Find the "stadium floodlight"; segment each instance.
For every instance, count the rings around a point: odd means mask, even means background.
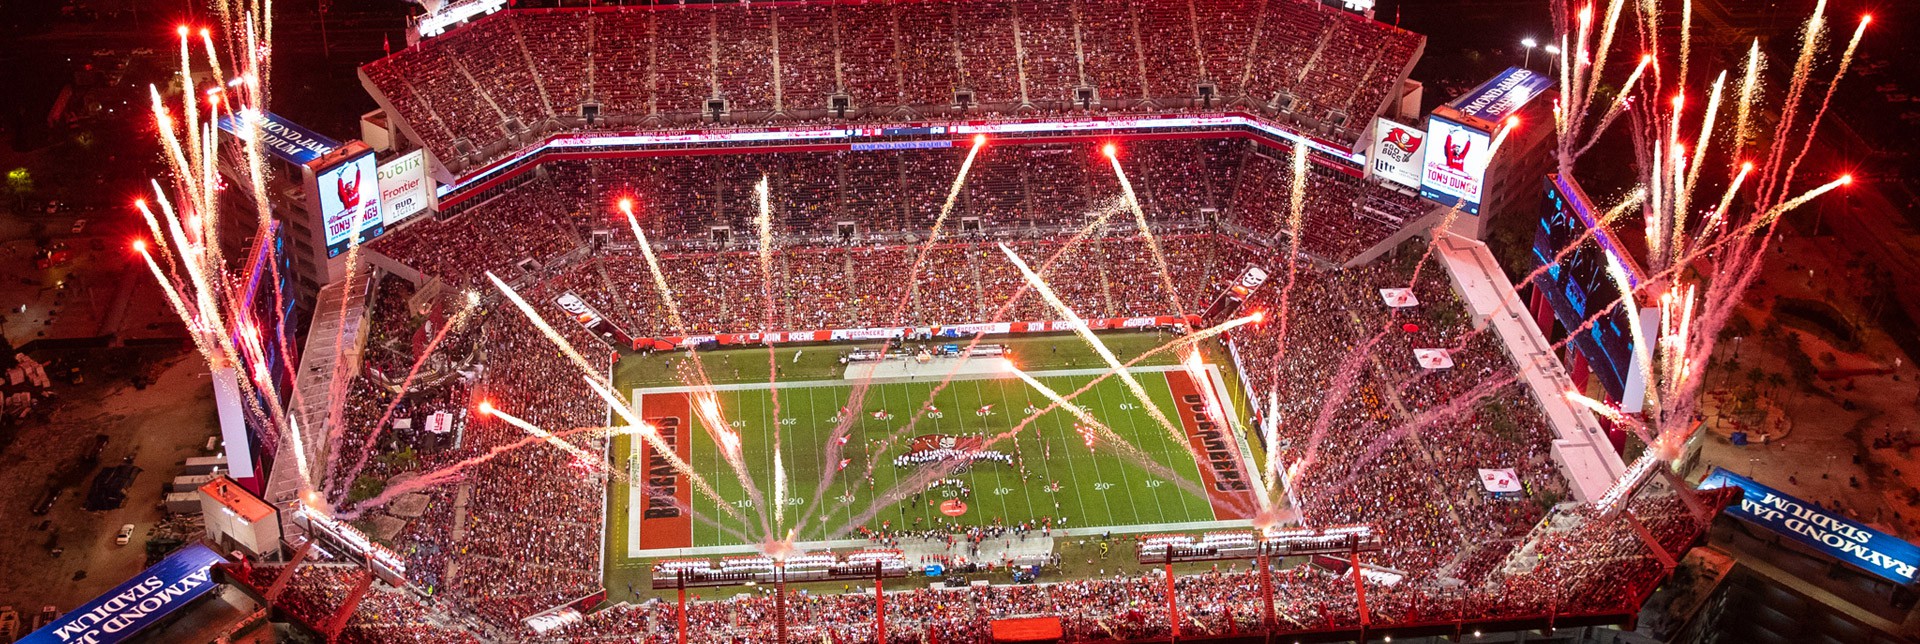
[[[1538,45],[1538,41],[1532,37],[1526,37],[1521,40],[1521,44],[1526,50],[1526,57],[1522,67],[1530,68],[1530,57],[1532,52]]]

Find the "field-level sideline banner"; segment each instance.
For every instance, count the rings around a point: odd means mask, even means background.
[[[1819,507],[1723,469],[1717,467],[1698,485],[1701,490],[1734,487],[1742,489],[1745,495],[1738,505],[1729,507],[1727,512],[1733,516],[1776,532],[1842,561],[1899,584],[1911,584],[1915,579],[1916,566],[1920,564],[1920,547],[1894,536],[1876,530],[1833,511]]]
[[[634,351],[650,350],[663,351],[677,347],[714,343],[720,345],[748,345],[845,341],[889,340],[905,338],[946,339],[966,338],[979,334],[986,335],[1074,331],[1076,325],[1069,321],[1036,321],[949,325],[913,326],[751,333],[727,333],[691,336],[639,337],[631,340]],[[1200,322],[1196,316],[1150,316],[1126,318],[1095,318],[1083,320],[1086,327],[1095,330],[1136,329],[1181,324],[1192,326]]]
[[[23,644],[104,644],[122,641],[132,637],[213,589],[212,566],[226,560],[208,547],[196,543],[182,548],[136,576],[19,640]]]

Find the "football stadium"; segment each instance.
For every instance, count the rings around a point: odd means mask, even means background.
[[[284,549],[220,568],[286,618],[330,641],[775,642],[1358,641],[1627,624],[1735,493],[1695,489],[1673,474],[1687,459],[1701,361],[1743,284],[1687,267],[1708,251],[1729,272],[1760,256],[1741,223],[1648,235],[1672,244],[1624,250],[1611,210],[1676,198],[1659,190],[1597,204],[1551,164],[1609,114],[1590,84],[1516,67],[1425,112],[1413,72],[1427,39],[1357,11],[1306,0],[1004,0],[901,2],[812,0],[541,8],[455,1],[415,18],[407,45],[359,67],[359,80],[380,109],[362,122],[365,137],[301,162],[322,226],[286,228],[293,265],[318,269],[305,333],[265,340],[253,318],[200,324],[211,363],[242,371],[265,500],[280,512]],[[220,289],[217,269],[172,271],[205,255],[190,239],[153,269],[183,312]],[[1493,215],[1525,219],[1535,264],[1516,274],[1478,239]],[[276,155],[300,142],[268,112],[237,110],[218,127]],[[250,372],[263,345],[301,345],[287,383]],[[385,179],[405,171],[421,205],[397,214]],[[1740,222],[1805,202],[1758,200]],[[208,206],[246,191],[186,190]]]

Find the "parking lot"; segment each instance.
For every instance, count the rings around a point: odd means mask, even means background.
[[[145,542],[162,516],[159,506],[164,487],[185,458],[203,455],[207,439],[218,430],[204,364],[183,352],[167,361],[154,384],[137,391],[126,378],[94,377],[82,385],[58,387],[62,398],[49,421],[22,426],[0,457],[0,512],[11,520],[0,523],[0,605],[13,605],[25,621],[47,603],[65,611],[135,574],[145,566]],[[96,512],[83,510],[87,489],[101,466],[119,465],[129,458],[141,470],[127,491],[126,501],[119,509]],[[53,482],[69,483],[44,516],[33,512]],[[109,437],[96,466],[78,465],[95,443],[95,433]],[[128,523],[135,525],[128,545],[115,545],[115,532]],[[63,550],[56,558],[51,547]]]

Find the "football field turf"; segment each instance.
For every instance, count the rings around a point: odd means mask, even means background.
[[[1153,468],[1121,455],[1109,437],[1076,429],[1081,421],[1061,407],[1040,415],[1016,435],[1006,436],[1015,425],[1050,402],[1043,394],[1008,374],[977,374],[953,380],[932,399],[932,409],[909,429],[910,417],[926,402],[937,383],[928,379],[875,381],[849,412],[854,417],[841,456],[829,455],[830,436],[855,389],[855,381],[843,379],[777,383],[778,412],[767,382],[718,385],[713,397],[730,430],[739,433],[744,470],[768,505],[774,497],[774,434],[778,428],[787,484],[783,525],[804,525],[796,539],[803,543],[859,537],[857,533],[836,530],[861,525],[913,529],[941,519],[967,525],[1049,520],[1071,528],[1110,527],[1123,533],[1160,526],[1242,518],[1229,493],[1216,492],[1250,466],[1248,450],[1237,433],[1213,426],[1194,404],[1204,396],[1199,387],[1224,390],[1219,368],[1209,365],[1198,380],[1180,367],[1161,365],[1132,370],[1153,403],[1172,423],[1175,435],[1157,423],[1120,378],[1110,376],[1073,400],[1159,467]],[[683,387],[633,388],[640,412],[721,497],[731,513],[679,475],[643,441],[616,438],[610,455],[647,487],[611,483],[607,516],[610,565],[663,556],[745,553],[769,531],[761,527],[762,514],[707,429],[695,397]],[[957,482],[930,489],[895,487],[922,465],[897,465],[894,459],[913,451],[994,439],[1007,436],[983,449],[1006,455],[1012,462],[980,461],[949,477]],[[1064,396],[1095,380],[1103,369],[1065,369],[1033,373],[1041,383]],[[952,498],[965,504],[964,513],[948,519],[941,504]],[[875,499],[897,489],[906,499],[875,509]],[[1208,460],[1195,459],[1194,451],[1214,455]],[[834,474],[824,490],[820,484],[827,472]],[[669,497],[693,512],[683,512]]]

